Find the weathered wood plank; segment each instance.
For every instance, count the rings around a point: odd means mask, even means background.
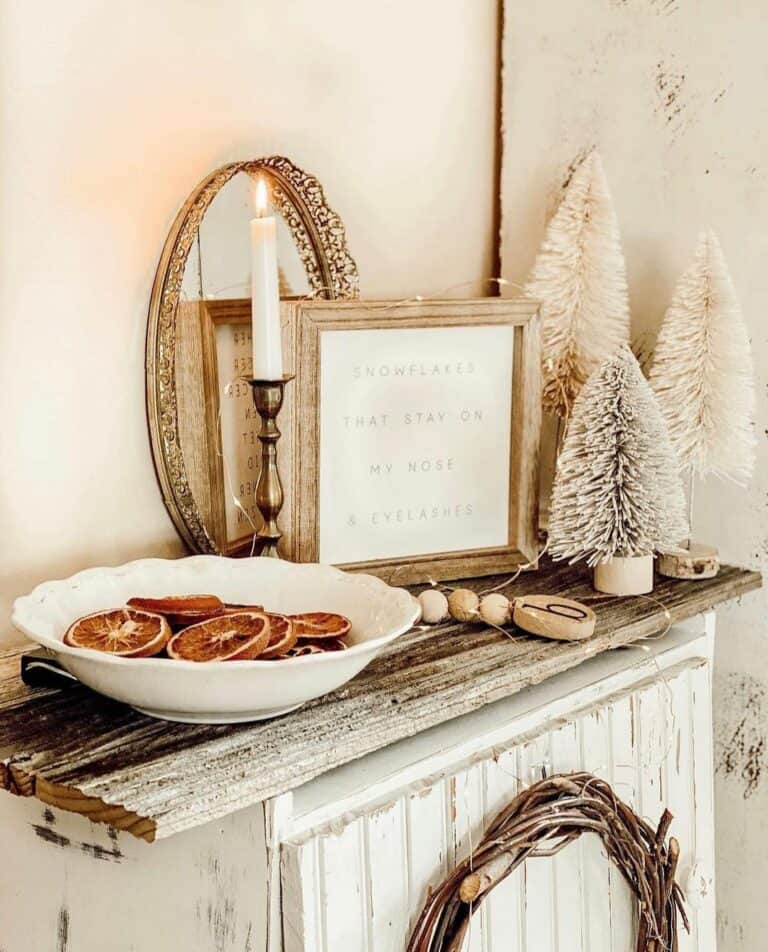
[[[5,763],[0,780],[7,788],[21,777],[23,790],[69,809],[104,818],[105,807],[121,808],[126,814],[118,823],[148,839],[164,837],[207,822],[296,787],[329,770],[416,733],[510,695],[572,667],[598,653],[665,632],[668,625],[665,608],[673,622],[691,617],[761,586],[760,574],[725,566],[715,579],[695,582],[660,580],[653,597],[590,600],[599,617],[594,637],[584,643],[552,642],[516,634],[510,637],[478,626],[452,625],[409,633],[345,687],[280,719],[243,726],[187,726],[155,721],[82,689],[29,691],[18,683],[18,654],[0,661],[0,761]],[[595,598],[586,571],[580,567],[560,566],[522,577],[507,592],[518,595],[533,591],[580,598]],[[480,579],[468,585],[481,591],[494,585],[496,579]]]

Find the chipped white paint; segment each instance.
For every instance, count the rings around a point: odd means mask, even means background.
[[[0,795],[0,948],[5,952],[159,952],[176,949],[186,952],[261,952],[265,949],[266,865],[263,812],[261,806],[152,845],[71,814],[48,808],[34,799]]]
[[[764,318],[768,305],[768,283],[765,278],[768,233],[762,224],[768,215],[768,127],[761,99],[768,83],[768,59],[765,54],[765,5],[755,0],[724,3],[719,0],[594,0],[505,3],[503,57],[502,275],[517,285],[525,282],[551,213],[576,160],[592,146],[599,147],[617,210],[627,264],[634,336],[651,345],[678,278],[691,259],[699,231],[711,226],[718,232],[751,337],[757,372],[757,466],[749,490],[711,479],[696,484],[694,528],[697,541],[716,544],[725,561],[762,568],[768,555],[768,412],[764,370],[768,357]],[[768,682],[765,640],[766,594],[723,611],[715,676],[719,914],[720,943],[730,952],[750,952],[765,945],[768,917],[763,888],[768,862],[768,771],[762,769],[767,745],[765,712]]]
[[[2,845],[15,862],[0,865],[0,948],[5,952],[52,949],[56,952],[157,952],[168,947],[204,952],[401,952],[427,894],[473,847],[489,819],[546,765],[551,772],[587,768],[613,781],[619,792],[656,821],[663,802],[671,805],[683,851],[682,862],[707,889],[694,912],[699,931],[681,944],[681,952],[712,949],[713,894],[706,879],[712,867],[711,765],[708,674],[712,640],[700,618],[674,630],[664,641],[602,655],[545,683],[337,769],[292,793],[151,845],[26,799],[0,795]],[[497,888],[474,921],[466,952],[627,952],[633,926],[626,885],[608,866],[598,842],[585,836],[552,861],[530,862]]]

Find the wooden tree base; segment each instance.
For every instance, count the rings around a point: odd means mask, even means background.
[[[597,591],[615,595],[634,595],[650,593],[653,589],[653,555],[633,557],[615,557],[607,561],[598,563],[594,570],[594,586]]]
[[[680,579],[692,580],[713,578],[718,574],[720,566],[718,550],[714,547],[696,543],[691,543],[688,549],[677,549],[672,552],[662,552],[658,554],[657,566],[659,573],[666,577]]]

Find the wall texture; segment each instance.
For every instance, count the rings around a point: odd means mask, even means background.
[[[332,205],[344,216],[366,296],[427,293],[493,273],[496,5],[495,0],[388,0],[369,5],[353,0],[267,0],[67,2],[32,5],[10,0],[0,5],[0,535],[0,614],[7,619],[12,598],[42,579],[143,555],[182,552],[155,485],[144,420],[143,361],[145,319],[152,276],[166,230],[188,190],[207,170],[235,158],[282,151],[323,180]],[[572,162],[594,143],[602,150],[623,228],[636,330],[655,328],[701,226],[718,229],[751,329],[759,369],[767,360],[765,267],[768,233],[759,225],[768,212],[768,132],[762,103],[768,74],[760,0],[589,0],[507,4],[505,39],[504,275],[523,280]],[[763,602],[756,598],[722,615],[717,678],[720,933],[726,952],[762,948],[768,917],[758,872],[768,836],[768,784],[764,780],[768,674]],[[727,558],[762,566],[768,547],[765,472],[765,390],[760,375],[758,473],[748,492],[708,482],[697,491],[697,536],[718,542]]]
[[[503,72],[502,262],[506,279],[523,282],[572,166],[593,145],[602,153],[621,225],[628,266],[634,335],[656,331],[677,277],[690,260],[699,230],[710,225],[719,233],[752,336],[758,380],[758,462],[749,490],[710,481],[696,487],[694,536],[719,545],[724,558],[764,569],[768,547],[765,369],[768,360],[766,259],[768,235],[762,223],[768,213],[768,127],[762,102],[768,81],[764,5],[757,0],[699,0],[586,0],[580,3],[544,0],[534,4],[506,3]],[[719,936],[724,952],[745,952],[764,947],[768,908],[761,898],[768,832],[768,786],[764,766],[768,707],[768,662],[764,595],[722,612],[718,632],[715,695],[717,765]]]
[[[0,440],[0,616],[7,620],[12,599],[37,582],[85,567],[153,554],[176,555],[182,550],[161,501],[151,462],[145,420],[143,367],[145,323],[152,277],[167,229],[188,191],[208,170],[234,159],[281,152],[321,178],[332,206],[343,216],[366,296],[395,296],[425,293],[491,274],[494,243],[497,7],[495,0],[391,0],[371,5],[353,0],[267,0],[71,2],[32,4],[11,0],[0,5]],[[14,638],[5,623],[0,638]]]

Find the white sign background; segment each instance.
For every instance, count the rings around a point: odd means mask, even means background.
[[[511,404],[514,328],[508,325],[325,331],[320,340],[320,434],[319,553],[321,562],[338,564],[508,545]]]

